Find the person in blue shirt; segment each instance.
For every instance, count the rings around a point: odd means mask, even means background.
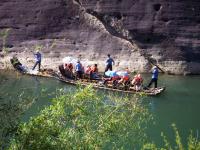
[[[38,64],[38,68],[40,72],[41,62],[41,60],[42,56],[40,52],[39,51],[38,49],[35,54],[34,53],[35,59],[36,61],[34,66],[33,67],[32,69],[33,71]]]
[[[150,87],[153,82],[154,84],[154,88],[157,88],[157,84],[158,76],[159,72],[157,66],[154,66],[152,72],[152,78],[148,86],[147,85],[148,89]]]
[[[75,65],[75,70],[77,78],[82,79],[83,69],[82,65],[78,59],[76,66]]]
[[[106,65],[105,72],[109,70],[112,71],[112,65],[114,65],[114,61],[110,56],[110,54],[106,55],[108,56],[108,59],[106,61]]]

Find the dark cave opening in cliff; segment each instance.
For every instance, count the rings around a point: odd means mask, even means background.
[[[153,6],[155,11],[159,11],[161,7],[161,4],[154,4]]]

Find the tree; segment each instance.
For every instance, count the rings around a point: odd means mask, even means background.
[[[33,150],[40,149],[110,149],[126,149],[127,147],[132,148],[140,146],[146,141],[145,127],[147,122],[152,119],[146,108],[141,105],[136,96],[132,99],[111,97],[100,96],[92,87],[89,86],[84,88],[80,87],[77,91],[70,94],[62,94],[53,100],[53,104],[41,111],[39,116],[31,118],[29,122],[21,124],[15,136],[11,142],[10,149],[14,150],[23,149]]]

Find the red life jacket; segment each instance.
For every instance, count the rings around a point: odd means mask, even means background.
[[[134,78],[135,82],[134,80],[134,84],[138,85],[142,84],[143,79],[142,78],[141,76],[136,75]]]
[[[71,72],[73,69],[73,64],[71,63],[68,64],[68,68]]]

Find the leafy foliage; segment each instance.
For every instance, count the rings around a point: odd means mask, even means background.
[[[80,87],[79,90],[73,93],[66,94],[62,94],[55,98],[52,105],[42,110],[39,116],[31,118],[29,122],[21,124],[15,136],[11,142],[10,149],[14,150],[23,149],[63,149],[123,149],[136,147],[146,142],[145,127],[147,122],[152,119],[148,112],[138,101],[136,97],[131,100],[127,98],[121,98],[100,96],[89,86],[85,88]]]
[[[183,143],[182,143],[180,135],[178,130],[175,124],[172,124],[172,127],[174,131],[175,135],[175,144],[176,145],[172,146],[167,139],[167,138],[162,132],[161,135],[163,138],[164,146],[161,148],[157,147],[154,143],[150,143],[146,144],[143,146],[143,150],[187,150],[185,149],[190,150],[200,150],[200,140],[197,139],[199,138],[195,138],[192,132],[190,134],[188,138],[188,140],[187,147],[184,147]]]

